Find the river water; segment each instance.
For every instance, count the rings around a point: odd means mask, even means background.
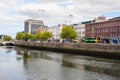
[[[79,55],[67,54],[52,52],[36,50],[32,50],[18,47],[8,47],[2,46],[4,47],[0,47],[0,80],[120,80],[120,61],[118,60],[114,60],[106,59],[91,57],[83,56]]]

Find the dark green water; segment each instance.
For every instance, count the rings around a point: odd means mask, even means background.
[[[0,80],[120,80],[120,61],[116,60],[105,59],[99,58],[89,57],[77,55],[65,54],[53,52],[44,51],[32,50],[27,49],[23,48],[16,47],[10,48],[4,47],[0,47]]]

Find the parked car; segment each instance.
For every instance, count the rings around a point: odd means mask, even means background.
[[[102,38],[95,38],[95,43],[102,43]]]
[[[108,44],[111,43],[111,39],[109,38],[103,38],[102,41],[102,43]]]
[[[111,43],[119,44],[120,43],[120,39],[118,38],[111,38]]]
[[[86,43],[95,43],[95,39],[93,38],[85,38],[84,41]]]

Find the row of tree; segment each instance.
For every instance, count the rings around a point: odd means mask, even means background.
[[[26,33],[18,32],[16,36],[16,39],[19,40],[26,40],[24,41],[33,40],[46,40],[52,37],[52,33],[50,32],[46,32],[48,31],[44,32],[38,32],[35,34]]]
[[[24,41],[31,40],[46,40],[52,37],[52,33],[47,31],[43,32],[37,32],[36,34],[32,34],[19,32],[17,33],[16,38],[18,40],[26,40]],[[77,36],[77,34],[74,28],[71,27],[73,26],[65,26],[62,30],[60,36],[62,39],[67,39],[67,40],[71,39],[75,39]]]

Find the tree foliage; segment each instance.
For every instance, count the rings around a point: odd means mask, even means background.
[[[4,40],[7,41],[8,41],[12,40],[11,36],[5,36]]]
[[[66,26],[62,29],[61,36],[60,34],[61,38],[68,39],[75,39],[77,36],[77,32],[71,27],[73,26]]]
[[[26,33],[24,35],[23,33],[22,39],[26,41],[30,39],[32,39],[33,35],[32,37],[32,34]]]
[[[24,33],[20,32],[18,32],[16,36],[17,41],[18,40],[21,40],[23,36]]]
[[[37,40],[41,40],[41,32],[37,32],[34,36],[34,39]]]
[[[34,35],[35,40],[46,40],[52,37],[52,33],[50,32],[46,32],[48,31],[44,32],[39,32],[35,34],[35,37]]]
[[[43,37],[41,38],[46,40],[52,37],[52,33],[50,32],[45,31],[45,32],[42,33],[42,35]]]
[[[32,35],[33,34],[19,32],[16,34],[16,39],[19,40],[25,40],[26,41],[31,39],[32,40],[46,40],[52,37],[52,33],[47,31],[43,32],[37,32],[36,34]]]

